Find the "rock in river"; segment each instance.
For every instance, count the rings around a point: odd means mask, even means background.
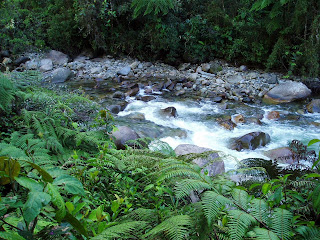
[[[175,152],[177,156],[191,154],[201,154],[207,152],[209,154],[193,159],[193,162],[202,168],[203,168],[203,171],[208,171],[208,175],[211,176],[224,173],[225,172],[225,168],[223,160],[219,159],[220,155],[216,152],[211,152],[214,150],[207,148],[205,148],[190,144],[181,144],[176,147]]]
[[[254,150],[257,148],[264,146],[270,142],[270,138],[269,134],[262,132],[252,132],[233,140],[233,142],[231,148],[234,150],[240,151],[243,149],[247,149]]]
[[[307,97],[311,94],[311,90],[307,88],[307,86],[300,82],[288,81],[285,82],[280,84],[271,89],[271,90],[264,95],[264,101],[267,103],[275,104],[280,103],[286,103],[291,102],[297,100],[303,99]]]

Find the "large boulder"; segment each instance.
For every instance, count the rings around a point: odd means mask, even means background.
[[[219,174],[221,174],[225,172],[225,166],[223,160],[218,157],[220,157],[218,153],[213,151],[212,149],[201,147],[195,145],[189,144],[181,144],[176,147],[175,152],[177,156],[191,154],[196,154],[209,153],[202,156],[194,159],[193,162],[202,168],[203,168],[202,172],[207,171],[209,176],[213,176]]]
[[[234,150],[240,151],[243,149],[255,150],[257,148],[262,147],[269,143],[270,142],[270,138],[269,134],[262,132],[251,132],[241,137],[234,139],[231,148]]]
[[[160,111],[161,115],[165,117],[176,117],[178,116],[177,111],[175,107],[168,107],[164,109],[161,109]]]
[[[271,90],[264,95],[264,101],[271,104],[284,103],[292,102],[293,101],[303,99],[307,97],[311,94],[311,91],[307,86],[300,82],[288,81],[285,82],[280,84],[271,89]]]
[[[292,164],[296,162],[297,161],[297,157],[295,153],[288,147],[280,147],[282,148],[278,148],[266,151],[264,154],[266,156],[272,160],[277,160],[277,162],[281,163]]]
[[[55,69],[52,73],[52,78],[51,82],[54,83],[62,83],[68,80],[72,75],[72,73],[70,69],[66,68],[62,67],[64,68],[59,68]]]
[[[113,136],[115,144],[118,150],[119,149],[125,149],[125,146],[126,144],[130,146],[131,144],[127,142],[130,140],[135,140],[141,137],[134,131],[134,130],[129,127],[125,126],[119,126],[117,130],[112,133],[112,138]]]
[[[40,71],[44,72],[49,71],[53,69],[53,63],[51,59],[42,59],[40,63]]]
[[[308,112],[313,113],[320,113],[320,99],[313,99],[306,107]]]
[[[47,58],[52,60],[53,63],[59,65],[64,65],[68,63],[69,59],[69,57],[65,54],[61,52],[55,50],[51,50],[47,55]]]

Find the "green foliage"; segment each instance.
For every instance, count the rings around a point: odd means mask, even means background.
[[[2,73],[0,73],[0,111],[7,111],[11,108],[10,105],[14,98],[15,89],[12,83],[7,76]]]
[[[147,14],[157,15],[161,13],[165,15],[169,12],[169,10],[174,8],[174,1],[172,0],[133,0],[131,5],[134,10],[133,15],[134,19],[143,13],[143,15],[149,15]]]

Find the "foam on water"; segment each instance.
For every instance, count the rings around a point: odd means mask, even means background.
[[[224,112],[215,104],[209,103],[181,102],[166,102],[160,99],[148,102],[138,101],[134,101],[128,105],[126,109],[118,115],[124,116],[134,112],[144,113],[146,119],[160,125],[173,128],[180,128],[188,132],[188,138],[167,137],[160,140],[167,142],[173,149],[180,144],[194,144],[203,147],[212,148],[210,149],[221,151],[228,155],[233,156],[225,159],[226,170],[234,169],[238,160],[249,158],[262,158],[267,159],[262,153],[267,150],[287,146],[289,142],[295,139],[301,141],[305,144],[310,140],[316,138],[320,138],[320,130],[314,126],[308,125],[293,125],[289,122],[268,120],[265,116],[262,120],[263,125],[249,124],[240,124],[232,131],[227,130],[220,126],[212,119],[205,117]],[[264,147],[254,150],[256,151],[247,150],[239,152],[229,148],[231,138],[236,138],[255,131],[262,131],[269,134],[271,138],[271,143]],[[178,114],[177,118],[162,117],[159,110],[167,107],[175,107]],[[261,108],[254,106],[249,106],[253,108],[257,107],[265,113],[275,110],[281,110],[279,106],[273,106]],[[312,118],[313,121],[320,121],[320,114],[307,114],[306,116]],[[246,117],[245,110],[237,109],[237,113],[242,113]]]

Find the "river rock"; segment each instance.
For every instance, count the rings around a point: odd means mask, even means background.
[[[25,63],[30,60],[30,58],[25,56],[21,56],[23,57],[20,57],[13,62],[15,66],[19,66],[24,63]]]
[[[311,94],[311,90],[306,87],[307,86],[300,82],[289,81],[284,82],[280,84],[273,88],[268,92],[264,95],[264,101],[267,103],[273,104],[280,103],[286,103],[291,102],[297,100],[303,99],[307,97]]]
[[[127,67],[124,67],[117,72],[118,75],[126,76],[130,73],[131,69],[131,67],[129,66],[125,66]]]
[[[233,141],[231,148],[234,150],[240,151],[243,149],[247,149],[254,150],[257,148],[264,146],[270,142],[270,138],[269,134],[262,132],[252,132],[245,135],[234,140]]]
[[[221,118],[217,118],[216,120],[220,126],[221,126],[228,130],[232,130],[237,126],[233,121],[232,123],[231,117],[227,119]]]
[[[6,57],[2,60],[2,63],[3,65],[7,65],[13,62],[12,61],[10,58]]]
[[[128,118],[134,120],[141,120],[139,121],[145,120],[145,115],[142,113],[130,113],[130,114],[126,116]]]
[[[320,113],[320,99],[313,99],[306,107],[308,112],[311,113]]]
[[[239,68],[240,71],[244,72],[248,70],[248,67],[244,65],[241,65]]]
[[[34,70],[38,69],[39,65],[39,61],[35,59],[33,59],[31,60],[26,62],[25,65],[25,69],[30,70]]]
[[[175,107],[166,107],[168,108],[162,109],[160,111],[161,115],[165,117],[172,117],[176,118],[178,116],[177,111]]]
[[[133,62],[130,66],[131,69],[135,69],[139,66],[140,62],[138,61],[134,61],[136,62]]]
[[[131,89],[130,90],[126,92],[126,96],[130,96],[131,97],[136,96],[139,92],[140,88],[139,90],[139,87]]]
[[[60,65],[64,65],[68,63],[69,59],[69,57],[65,54],[61,52],[55,50],[51,50],[47,55],[47,58],[51,59],[54,64]]]
[[[121,106],[119,105],[110,105],[108,108],[109,111],[114,114],[118,114],[121,110]]]
[[[227,82],[231,83],[232,84],[239,84],[242,80],[243,82],[243,77],[240,75],[233,75],[227,78]]]
[[[117,91],[112,95],[112,98],[121,99],[125,99],[125,94],[123,92]]]
[[[42,59],[40,62],[40,71],[44,72],[49,71],[53,69],[53,63],[51,59]]]
[[[209,63],[205,63],[201,65],[201,70],[205,72],[209,72],[209,71],[211,67]]]
[[[140,96],[135,99],[140,100],[145,102],[148,102],[153,100],[157,97],[151,96]]]
[[[102,67],[95,67],[91,69],[91,74],[97,74],[103,71]]]
[[[288,164],[292,164],[294,163],[296,158],[295,156],[296,154],[288,147],[280,147],[282,148],[278,148],[266,151],[264,154],[266,156],[272,160],[277,160],[277,162],[282,163]]]
[[[225,172],[225,168],[223,160],[219,159],[219,154],[215,152],[211,153],[208,154],[208,155],[194,159],[193,162],[202,168],[203,168],[202,172],[207,171],[208,171],[208,175],[211,176],[224,173]],[[201,147],[195,145],[189,144],[181,144],[176,147],[175,152],[177,156],[191,154],[199,154],[213,151],[212,149]]]
[[[10,53],[9,50],[1,50],[0,53],[0,57],[6,58],[4,57],[9,58],[10,57]]]
[[[130,144],[126,143],[130,140],[135,140],[141,137],[132,129],[130,127],[124,126],[119,126],[117,130],[113,132],[111,136],[114,138],[115,146],[116,144],[117,149],[125,149],[125,145],[128,144],[130,147]]]
[[[64,68],[59,68],[55,69],[52,73],[52,78],[51,82],[54,83],[62,83],[68,80],[72,75],[72,73],[70,69],[66,68],[62,67]]]
[[[239,114],[235,116],[234,115],[233,119],[232,119],[235,124],[240,124],[238,123],[242,124],[240,123],[245,123],[245,119],[243,115],[241,114]]]
[[[195,82],[196,81],[198,77],[198,73],[192,73],[188,75],[187,78],[189,80]]]
[[[280,113],[277,111],[271,111],[269,112],[268,112],[267,116],[266,116],[268,120],[279,120],[280,118]]]

